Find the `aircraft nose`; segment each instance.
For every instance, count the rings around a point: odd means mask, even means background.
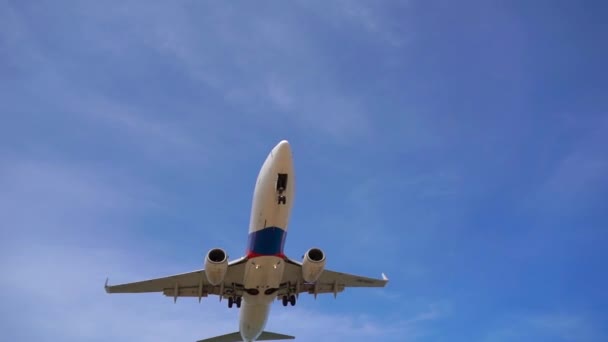
[[[280,162],[287,162],[291,161],[292,157],[292,154],[290,145],[288,141],[286,140],[282,140],[277,144],[273,150],[273,157]]]

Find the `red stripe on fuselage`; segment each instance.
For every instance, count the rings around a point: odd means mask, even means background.
[[[284,253],[272,254],[259,254],[252,251],[247,251],[246,254],[246,258],[249,259],[265,256],[271,256],[278,257],[284,259],[285,257]]]

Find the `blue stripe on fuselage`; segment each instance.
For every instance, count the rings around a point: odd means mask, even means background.
[[[278,227],[267,227],[249,234],[248,247],[247,254],[252,257],[258,256],[277,255],[282,255],[286,236],[286,231]]]

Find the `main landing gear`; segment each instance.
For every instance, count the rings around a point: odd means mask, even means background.
[[[228,300],[228,307],[231,308],[232,308],[235,303],[238,309],[239,308],[241,307],[242,297],[229,297]]]
[[[296,298],[295,295],[292,295],[288,296],[283,296],[282,298],[282,302],[283,306],[287,306],[289,303],[291,306],[295,306],[296,302]]]

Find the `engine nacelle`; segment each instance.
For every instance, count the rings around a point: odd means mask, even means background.
[[[218,248],[214,248],[209,251],[206,256],[204,264],[206,276],[209,283],[214,286],[219,284],[223,282],[226,272],[228,268],[228,257],[226,253],[223,249]]]
[[[323,271],[326,263],[325,255],[321,249],[317,248],[310,248],[306,253],[303,259],[302,266],[303,278],[305,282],[313,283],[319,278]]]

